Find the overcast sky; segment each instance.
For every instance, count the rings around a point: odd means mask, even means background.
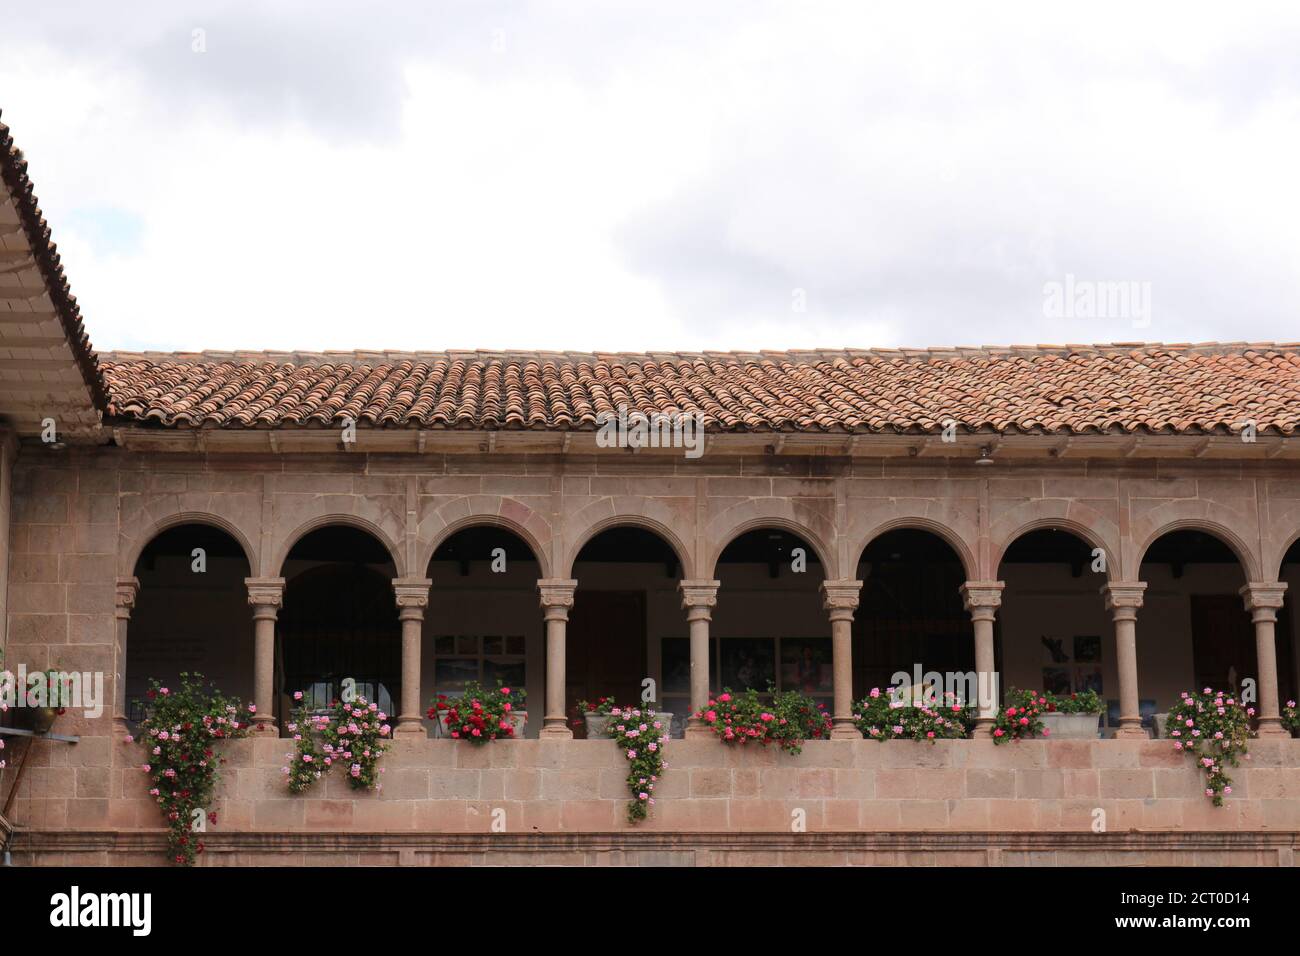
[[[615,3],[57,2],[1,0],[0,109],[22,148],[97,349],[742,349],[1064,342],[1300,340],[1300,3],[735,3]],[[1088,318],[1044,305],[1070,275],[1076,283],[1129,283],[1139,306]]]

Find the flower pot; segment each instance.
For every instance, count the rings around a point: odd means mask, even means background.
[[[1156,713],[1153,718],[1154,729],[1156,738],[1163,739],[1167,738],[1166,728],[1168,719],[1168,713]]]
[[[514,734],[513,739],[522,739],[525,735],[528,714],[526,710],[511,710],[510,719]],[[438,737],[449,738],[451,734],[448,724],[448,715],[446,711],[439,711],[438,716]],[[512,739],[510,738],[496,738],[500,739]]]
[[[1045,727],[1050,733],[1047,739],[1062,739],[1071,740],[1094,739],[1098,738],[1099,714],[1047,712],[1039,715]]]
[[[24,729],[30,730],[36,733],[45,733],[50,731],[58,715],[57,708],[43,707],[36,708],[28,707],[16,708],[18,725]]]
[[[587,739],[609,739],[608,727],[611,717],[607,714],[600,714],[593,712],[588,712],[583,714],[586,727]]]
[[[587,729],[587,735],[589,739],[612,739],[612,734],[609,730],[609,725],[613,719],[612,715],[604,715],[593,713],[585,713],[584,717]],[[671,737],[672,723],[673,714],[669,712],[656,712],[654,719],[662,724],[661,733],[666,736]]]

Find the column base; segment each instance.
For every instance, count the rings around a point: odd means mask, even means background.
[[[982,717],[977,717],[973,728],[971,734],[972,739],[992,739],[996,721],[994,718]]]
[[[1290,731],[1282,725],[1280,717],[1260,717],[1259,724],[1256,734],[1257,737],[1283,737],[1287,738],[1291,737]]]
[[[273,718],[259,716],[254,718],[250,731],[250,735],[269,737],[278,737],[280,734],[280,729]]]
[[[832,728],[829,739],[836,740],[862,740],[863,736],[854,723],[853,718],[849,717],[833,717],[832,722]]]
[[[399,717],[397,725],[393,730],[394,737],[400,736],[405,737],[423,737],[428,735],[421,718]]]
[[[1120,727],[1116,730],[1115,739],[1149,739],[1150,735],[1145,727],[1142,728],[1140,718],[1121,718],[1120,723]]]
[[[715,736],[712,728],[701,719],[696,717],[692,717],[688,719],[684,732],[684,738],[693,739],[708,739]]]
[[[542,727],[539,732],[539,739],[573,739],[573,733],[564,717],[544,717]]]
[[[112,738],[124,741],[128,738],[133,737],[133,733],[127,721],[124,717],[114,717],[112,723]]]

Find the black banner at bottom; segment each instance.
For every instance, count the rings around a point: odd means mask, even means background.
[[[592,942],[622,947],[644,933],[662,940],[685,920],[701,920],[730,940],[769,937],[773,925],[816,926],[815,939],[830,942],[827,932],[869,930],[870,936],[948,944],[981,939],[965,933],[1046,933],[1058,941],[1064,934],[1196,932],[1224,942],[1247,930],[1291,931],[1298,899],[1295,875],[1288,869],[1246,868],[721,868],[612,868],[606,871],[540,868],[409,868],[340,874],[337,867],[295,868],[95,869],[0,867],[0,903],[8,939],[67,936],[108,941],[199,939],[205,944],[269,942],[352,927],[374,942],[374,932],[428,931],[436,925],[440,946],[462,933],[468,940],[504,932],[516,947],[532,934],[573,936],[580,924]]]

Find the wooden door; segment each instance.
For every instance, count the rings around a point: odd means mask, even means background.
[[[576,594],[566,633],[566,714],[572,719],[582,720],[576,713],[576,702],[582,698],[593,702],[597,697],[613,695],[618,703],[634,703],[640,700],[641,681],[646,674],[646,632],[645,595],[639,591],[587,591],[579,589]],[[585,736],[585,727],[573,727],[575,736]]]

